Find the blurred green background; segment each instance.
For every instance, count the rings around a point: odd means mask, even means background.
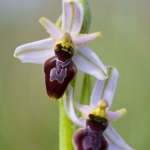
[[[42,65],[28,64],[23,64],[17,59],[13,57],[14,50],[18,46],[30,42],[49,37],[44,28],[38,23],[39,18],[44,16],[55,22],[60,14],[61,12],[61,0],[0,0],[0,150],[58,150],[58,136],[59,118],[58,101],[52,101],[47,97],[44,84],[44,76],[42,70]],[[90,32],[102,31],[103,38],[88,44],[99,56],[105,65],[115,66],[119,70],[120,74],[119,82],[113,105],[111,109],[113,111],[125,107],[129,113],[126,116],[116,122],[112,123],[115,128],[130,146],[137,150],[147,150],[150,146],[150,132],[149,128],[150,118],[150,91],[149,93],[150,85],[150,21],[150,0],[92,0],[89,1],[92,12],[92,22]],[[80,83],[83,77],[83,73],[79,73],[77,83],[78,89],[75,93],[74,101],[80,98],[81,88]]]

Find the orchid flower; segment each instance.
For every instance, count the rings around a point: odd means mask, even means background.
[[[93,90],[91,96],[90,101],[90,105],[82,105],[76,102],[73,102],[72,98],[73,94],[73,88],[71,87],[68,88],[68,95],[65,94],[64,97],[64,103],[67,116],[77,125],[83,128],[87,127],[85,123],[90,114],[94,114],[96,116],[100,114],[102,118],[107,118],[106,116],[108,116],[108,118],[109,121],[116,120],[126,114],[126,109],[121,109],[114,112],[109,111],[110,108],[112,104],[114,95],[115,93],[118,80],[119,74],[116,68],[112,67],[107,67],[109,78],[105,80],[102,81],[98,80],[96,82]],[[125,143],[125,142],[121,137],[115,130],[110,123],[109,124],[105,131],[104,132],[104,136],[108,143],[108,150],[133,150],[130,146]],[[83,117],[78,118],[75,113],[73,104],[81,113],[82,113]],[[99,106],[99,102],[103,101],[105,100],[109,104],[104,107],[104,111],[102,108],[102,106]],[[106,112],[107,115],[105,115],[105,110]]]
[[[77,71],[78,70],[91,75],[98,79],[102,80],[107,78],[107,72],[105,67],[101,61],[95,53],[89,48],[84,44],[94,40],[101,37],[101,32],[97,32],[89,34],[79,34],[82,26],[84,13],[81,3],[73,1],[63,0],[62,9],[62,27],[60,28],[53,23],[49,20],[44,17],[42,17],[39,21],[44,27],[51,36],[50,38],[45,39],[38,41],[30,43],[17,47],[14,53],[14,57],[19,58],[23,63],[27,63],[44,64],[45,81],[46,85],[47,93],[51,99],[58,99],[62,96],[68,85],[75,76]],[[70,68],[72,68],[71,70],[70,72]]]

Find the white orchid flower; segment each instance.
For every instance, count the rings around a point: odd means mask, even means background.
[[[45,81],[47,94],[52,99],[59,99],[64,93],[68,85],[74,78],[78,70],[88,74],[92,75],[98,79],[104,80],[103,79],[107,78],[107,72],[105,67],[101,61],[95,53],[89,48],[84,44],[94,40],[101,37],[101,32],[97,32],[89,34],[79,34],[82,26],[84,13],[81,3],[73,1],[63,0],[62,24],[62,28],[60,28],[53,23],[49,20],[43,17],[39,21],[44,27],[51,36],[51,38],[44,39],[36,42],[30,43],[17,47],[14,53],[14,57],[18,58],[24,63],[29,63],[44,64]]]
[[[97,108],[98,110],[98,102],[102,102],[100,101],[105,100],[108,102],[108,108],[106,105],[106,111],[108,118],[109,121],[116,120],[126,114],[126,109],[121,109],[115,112],[113,112],[109,111],[110,107],[111,107],[116,89],[117,84],[118,80],[119,74],[116,68],[112,67],[107,67],[109,78],[105,80],[102,81],[98,80],[96,81],[90,100],[90,105],[83,105],[76,103],[78,102],[73,102],[73,98],[72,100],[73,94],[73,89],[72,87],[68,87],[68,95],[65,94],[64,97],[64,103],[67,116],[77,125],[83,128],[85,128],[85,122],[89,115],[90,114],[94,112]],[[108,143],[108,150],[133,150],[121,137],[112,126],[109,122],[109,124],[107,128],[104,132],[104,136],[106,139]],[[73,105],[82,113],[83,117],[78,118],[75,113],[74,107]]]
[[[38,21],[44,26],[44,27],[51,36],[51,38],[49,38],[34,42],[23,45],[17,47],[14,53],[14,57],[16,57],[20,59],[23,63],[27,63],[44,64],[45,61],[49,58],[55,55],[54,50],[55,45],[58,40],[59,40],[61,36],[67,33],[70,35],[74,45],[75,45],[75,49],[76,51],[72,59],[75,64],[76,65],[78,70],[86,73],[96,77],[98,79],[103,79],[107,78],[107,72],[105,67],[101,61],[98,57],[91,49],[84,45],[86,43],[94,40],[100,37],[101,37],[101,32],[99,32],[88,34],[79,34],[83,21],[83,16],[84,14],[82,6],[79,2],[70,1],[66,1],[64,0],[63,2],[62,17],[62,28],[57,27],[56,25],[49,20],[43,17]]]

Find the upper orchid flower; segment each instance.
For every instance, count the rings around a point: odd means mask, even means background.
[[[30,43],[17,47],[15,51],[14,56],[20,59],[24,63],[29,63],[44,64],[45,80],[46,85],[47,93],[51,99],[57,99],[62,96],[70,81],[75,77],[77,70],[81,71],[94,76],[98,79],[102,80],[107,78],[107,72],[105,67],[96,54],[90,49],[86,46],[84,44],[91,41],[95,40],[97,38],[101,37],[101,32],[98,32],[90,34],[79,34],[83,21],[83,16],[84,14],[82,6],[79,2],[70,1],[63,1],[62,18],[62,28],[60,28],[53,23],[49,20],[43,17],[39,21],[44,27],[51,36],[51,38],[44,39],[36,42]]]
[[[96,117],[98,117],[102,118],[100,123],[104,123],[105,127],[101,124],[98,126],[94,126],[92,123],[93,128],[97,130],[101,130],[100,134],[104,132],[104,138],[101,137],[102,143],[102,145],[107,147],[105,140],[105,138],[108,144],[108,150],[134,150],[129,146],[128,146],[118,133],[115,130],[109,122],[109,121],[118,119],[119,118],[126,114],[126,109],[121,109],[115,112],[108,111],[112,105],[113,99],[115,93],[119,75],[118,71],[113,67],[107,67],[109,78],[103,81],[97,80],[94,87],[90,100],[90,106],[86,105],[82,105],[75,102],[73,103],[72,97],[73,95],[73,88],[69,87],[69,94],[68,96],[64,95],[64,101],[66,112],[69,118],[77,125],[83,128],[91,128],[86,130],[86,131],[93,130],[90,124],[86,122],[89,120],[95,120],[100,119]],[[75,113],[73,105],[82,113],[83,117],[78,118]],[[76,132],[74,138],[76,139]],[[108,124],[107,122],[108,119]],[[85,130],[84,133],[85,135]],[[83,133],[82,136],[83,138]]]

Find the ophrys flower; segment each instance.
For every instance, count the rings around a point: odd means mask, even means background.
[[[115,120],[121,117],[126,114],[126,109],[121,109],[115,112],[108,111],[110,108],[112,104],[114,95],[115,93],[119,75],[118,71],[113,67],[107,67],[109,78],[105,80],[102,81],[98,80],[96,81],[90,100],[90,105],[83,105],[79,104],[76,102],[74,102],[75,107],[82,113],[83,117],[78,118],[75,113],[73,103],[72,97],[73,95],[73,88],[69,87],[69,95],[64,94],[64,101],[65,105],[66,113],[71,120],[77,125],[85,129],[86,127],[86,120],[89,119],[89,115],[93,115],[96,116],[100,114],[102,118],[107,118],[107,114],[108,116],[109,123],[111,120]],[[104,132],[104,136],[108,143],[108,150],[133,150],[130,146],[125,143],[125,142],[121,137],[115,130],[110,123],[109,124],[105,131]],[[103,101],[103,100],[107,101],[108,105],[108,107],[103,109],[102,108],[98,103],[99,102]],[[97,126],[93,128],[99,128],[99,126]]]
[[[77,2],[71,1],[63,1],[62,18],[62,28],[57,27],[54,23],[43,17],[39,20],[40,22],[51,36],[51,38],[46,39],[23,45],[18,47],[15,51],[14,56],[20,59],[24,63],[29,63],[44,64],[45,78],[47,93],[51,99],[56,99],[60,98],[63,94],[70,81],[75,77],[77,70],[87,73],[94,76],[98,79],[103,79],[107,78],[107,72],[105,67],[98,57],[91,49],[84,45],[86,43],[94,40],[97,38],[101,37],[101,32],[98,32],[90,34],[79,34],[82,25],[84,12],[81,4]],[[72,73],[69,72],[70,68]]]
[[[90,113],[86,119],[86,126],[87,127],[76,130],[74,134],[73,135],[73,143],[75,150],[85,150],[89,149],[98,150],[107,150],[108,146],[108,143],[103,134],[103,133],[108,126],[109,124],[108,117],[106,113],[106,107],[108,107],[108,104],[106,100],[101,100],[98,104],[98,108],[91,112]]]

